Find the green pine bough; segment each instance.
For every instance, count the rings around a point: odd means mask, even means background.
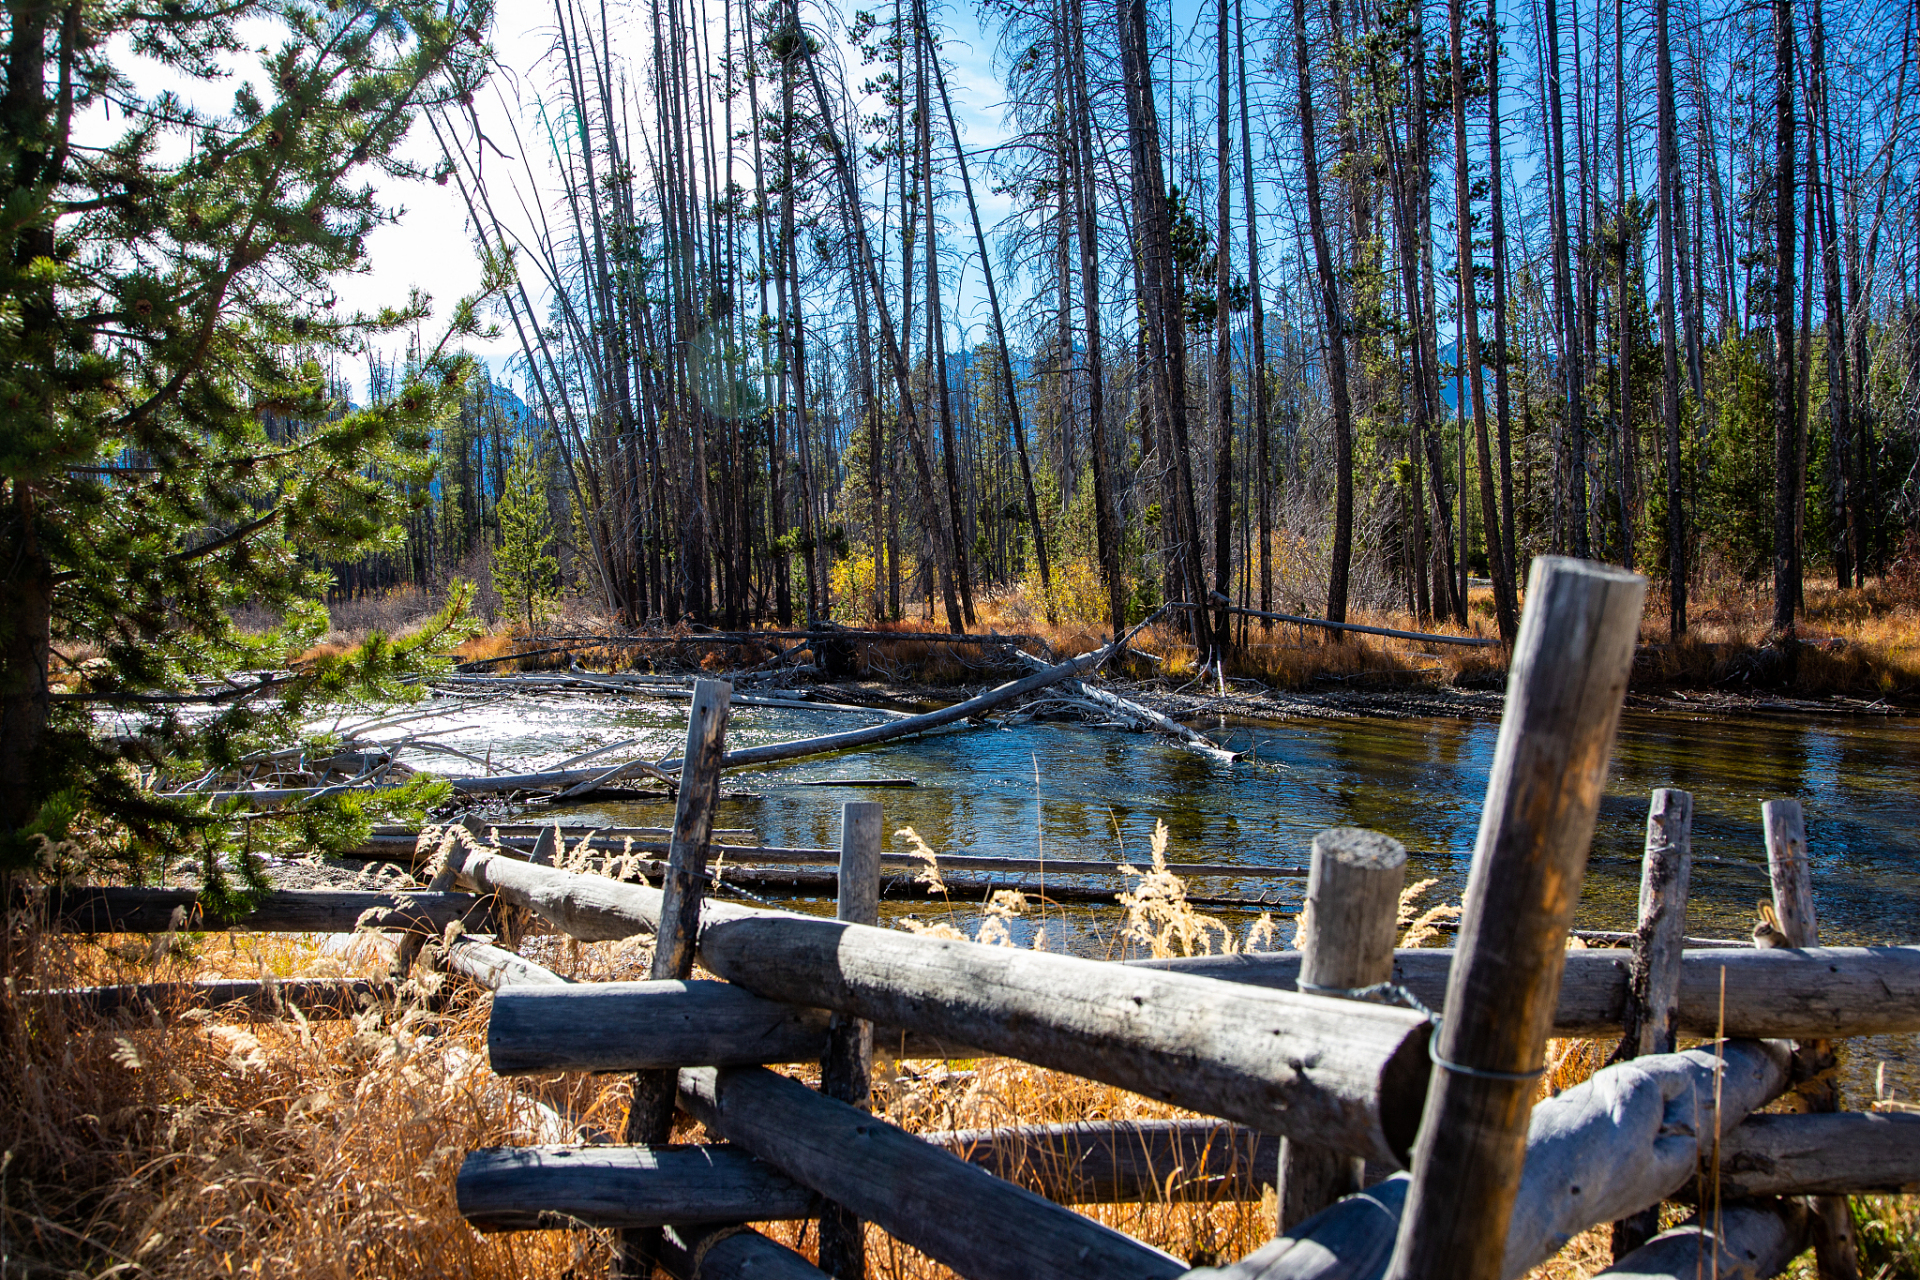
[[[204,803],[156,797],[151,782],[215,771],[294,739],[316,706],[350,696],[392,697],[462,630],[468,591],[419,634],[296,662],[326,630],[327,566],[397,546],[402,518],[428,500],[432,435],[470,376],[460,343],[486,331],[478,306],[511,269],[493,260],[481,295],[458,302],[433,339],[427,299],[417,293],[369,315],[342,307],[333,282],[365,267],[365,237],[395,216],[374,194],[380,180],[426,177],[398,151],[416,116],[469,102],[488,65],[489,0],[299,3],[295,0],[172,0],[158,6],[12,5],[0,107],[0,543],[0,874],[153,866],[159,858],[195,857],[216,893],[261,888],[256,853],[293,838],[352,839],[368,818],[345,796],[272,824],[232,824]],[[404,334],[412,352],[390,394],[363,408],[347,404],[327,369]],[[128,49],[190,86],[186,92],[149,92],[133,78]],[[282,620],[267,633],[243,633],[231,618],[245,604]],[[410,786],[406,806],[432,804],[435,783]]]

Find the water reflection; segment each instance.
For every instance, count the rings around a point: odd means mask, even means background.
[[[1222,766],[1153,737],[1044,724],[954,731],[730,776],[720,825],[755,828],[767,843],[824,847],[837,841],[839,804],[865,798],[884,804],[887,832],[912,825],[936,850],[1144,860],[1156,820],[1169,824],[1173,858],[1243,864],[1246,876],[1203,882],[1209,891],[1269,896],[1291,915],[1305,886],[1270,872],[1304,865],[1313,834],[1329,825],[1364,825],[1399,837],[1413,853],[1412,876],[1440,879],[1436,891],[1457,900],[1473,846],[1498,727],[1486,722],[1350,720],[1215,724],[1213,736],[1250,756],[1242,765]],[[1829,943],[1920,942],[1920,732],[1902,722],[1859,719],[1732,719],[1633,714],[1624,719],[1597,828],[1578,920],[1589,928],[1632,927],[1648,792],[1673,785],[1695,793],[1692,934],[1744,937],[1768,888],[1758,806],[1767,798],[1798,797],[1806,809],[1822,938]],[[513,769],[547,767],[594,747],[637,737],[653,755],[677,754],[684,735],[685,702],[530,701],[449,709],[446,719],[406,727]],[[739,708],[728,726],[733,745],[782,740],[854,727],[857,716],[769,708]],[[1110,948],[1113,912],[1070,911],[1051,917],[1051,945],[1099,954]],[[657,803],[596,805],[567,812],[568,821],[663,825],[672,811]],[[912,789],[795,786],[798,781],[907,775],[918,781]],[[1900,1037],[1888,1054],[1909,1059],[1911,1037]]]

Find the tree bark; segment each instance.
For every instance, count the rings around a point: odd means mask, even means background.
[[[1292,24],[1298,83],[1298,102],[1310,231],[1313,244],[1334,414],[1335,524],[1329,575],[1327,620],[1344,623],[1348,605],[1353,519],[1352,431],[1345,344],[1345,320],[1321,205],[1311,73],[1304,0],[1292,0]]]
[[[1772,567],[1773,571],[1772,630],[1789,646],[1794,638],[1795,616],[1800,594],[1800,559],[1797,538],[1799,453],[1794,332],[1795,268],[1795,175],[1797,123],[1794,104],[1795,46],[1793,0],[1773,0],[1774,86],[1775,120],[1773,332],[1774,494]]]

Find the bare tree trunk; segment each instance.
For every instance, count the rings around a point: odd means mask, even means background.
[[[1455,158],[1455,198],[1458,279],[1465,334],[1465,359],[1469,372],[1483,530],[1493,587],[1497,623],[1502,640],[1511,646],[1517,631],[1515,602],[1507,570],[1495,491],[1481,361],[1477,291],[1473,273],[1474,263],[1470,190],[1470,156],[1467,145],[1465,64],[1462,37],[1464,0],[1449,0],[1449,37],[1451,61]],[[1463,557],[1465,523],[1463,510]]]
[[[1845,300],[1842,290],[1830,99],[1826,68],[1823,0],[1813,0],[1810,48],[1813,95],[1819,130],[1814,146],[1824,148],[1824,176],[1817,191],[1824,275],[1825,344],[1828,379],[1827,409],[1830,427],[1834,522],[1833,556],[1836,585],[1844,590],[1852,586],[1856,532],[1852,526],[1852,439]]]
[[[1231,596],[1232,444],[1233,432],[1231,290],[1232,280],[1230,221],[1231,197],[1231,96],[1228,0],[1215,0],[1217,12],[1216,34],[1217,90],[1216,128],[1215,343],[1211,393],[1216,450],[1214,513],[1214,591],[1225,600]],[[1230,643],[1230,617],[1224,602],[1215,616],[1215,643],[1223,656]]]
[[[1029,519],[1049,621],[1054,618],[1050,569],[1044,531],[1041,525],[1018,389],[992,264],[968,170],[966,156],[959,139],[943,67],[935,47],[932,68],[953,145],[985,281],[999,357],[1003,391],[1007,401]],[[1100,531],[1102,563],[1106,562],[1105,539],[1109,531],[1102,522]],[[923,22],[925,0],[918,0]],[[1100,461],[1096,459],[1096,482],[1099,478]]]
[[[924,196],[928,345],[929,353],[928,390],[937,400],[943,458],[952,576],[959,593],[962,619],[967,627],[975,623],[964,524],[959,496],[958,457],[946,363],[944,314],[941,299],[931,120],[928,65],[938,59],[938,50],[933,47],[922,0],[915,0],[915,26],[920,68],[917,81],[921,176]]]
[[[1494,257],[1493,292],[1496,414],[1500,455],[1501,499],[1501,550],[1511,597],[1517,602],[1518,575],[1511,454],[1508,331],[1507,256],[1504,191],[1505,179],[1501,158],[1502,128],[1499,101],[1500,84],[1499,39],[1488,39],[1488,102],[1492,253]],[[1496,0],[1488,0],[1487,30],[1498,31]]]
[[[1243,0],[1236,0],[1235,25],[1242,159],[1242,179],[1246,217],[1251,338],[1251,389],[1256,458],[1254,491],[1258,512],[1257,530],[1261,612],[1273,611],[1271,547],[1272,539],[1272,504],[1268,373],[1266,355],[1262,280],[1259,254],[1256,197],[1253,173]],[[1272,619],[1262,619],[1262,630],[1272,630]]]
[[[1793,639],[1800,571],[1799,552],[1796,540],[1799,438],[1795,386],[1794,306],[1795,296],[1795,206],[1796,120],[1794,106],[1795,46],[1793,0],[1773,0],[1775,100],[1774,250],[1774,466],[1775,494],[1773,532],[1773,631],[1789,641]]]
[[[1103,348],[1097,232],[1095,217],[1091,112],[1086,77],[1082,0],[1068,0],[1070,11],[1071,54],[1068,60],[1072,108],[1070,120],[1074,198],[1077,213],[1083,314],[1086,326],[1090,444],[1094,472],[1097,539],[1108,591],[1110,621],[1115,638],[1123,634],[1127,623],[1126,583],[1120,560],[1121,535],[1118,527],[1115,486],[1111,475],[1105,411]]]
[[[1572,555],[1582,558],[1588,557],[1586,483],[1586,426],[1585,421],[1583,343],[1569,257],[1569,236],[1558,16],[1558,0],[1544,0],[1548,41],[1549,137],[1553,222],[1554,283],[1562,344],[1560,353],[1565,390],[1568,482]]]
[[[1662,405],[1666,468],[1666,524],[1670,638],[1678,641],[1687,631],[1688,574],[1682,488],[1680,440],[1680,375],[1674,292],[1675,249],[1680,237],[1676,217],[1679,206],[1680,176],[1668,17],[1670,0],[1655,0],[1658,120],[1660,318],[1663,362]]]
[[[1309,51],[1304,0],[1292,0],[1293,33],[1298,81],[1298,102],[1311,239],[1313,243],[1334,411],[1334,458],[1336,477],[1335,522],[1326,613],[1329,621],[1344,622],[1347,615],[1353,522],[1352,431],[1346,359],[1344,315],[1322,210]]]
[[[1151,401],[1169,454],[1175,534],[1175,561],[1185,600],[1205,604],[1206,585],[1193,498],[1194,490],[1186,425],[1184,325],[1174,274],[1170,213],[1159,149],[1159,126],[1154,101],[1145,19],[1145,0],[1117,0],[1132,175],[1132,192],[1141,280],[1141,313]],[[1211,627],[1204,609],[1185,610],[1193,642],[1204,657],[1212,648]]]

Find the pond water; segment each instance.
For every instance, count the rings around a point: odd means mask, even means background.
[[[1239,765],[1217,764],[1154,737],[1055,724],[960,730],[730,775],[718,825],[754,829],[765,844],[820,847],[837,843],[840,804],[875,799],[884,805],[889,850],[905,850],[896,830],[910,825],[939,852],[1146,860],[1156,820],[1171,829],[1169,860],[1243,864],[1246,875],[1196,881],[1203,890],[1270,901],[1276,918],[1297,912],[1305,881],[1272,872],[1305,867],[1312,835],[1333,824],[1372,827],[1404,841],[1411,854],[1410,878],[1438,880],[1428,900],[1457,901],[1466,877],[1497,733],[1495,723],[1452,719],[1404,721],[1354,719],[1281,723],[1217,722],[1203,727],[1222,744],[1250,753]],[[1635,713],[1623,718],[1577,919],[1581,928],[1630,929],[1634,922],[1648,792],[1659,786],[1680,786],[1696,796],[1690,934],[1743,939],[1768,888],[1759,806],[1766,799],[1796,797],[1805,807],[1822,940],[1832,944],[1920,942],[1920,726],[1872,718],[1703,718]],[[677,755],[684,739],[685,701],[520,700],[449,709],[450,715],[405,728],[514,769],[549,766],[594,747],[638,737],[652,756]],[[865,716],[740,706],[729,721],[730,746],[783,740],[855,727]],[[1098,954],[1111,947],[1116,910],[1058,911],[1047,925],[1064,949]],[[669,825],[671,806],[649,802],[584,805],[563,814],[568,824]],[[1895,1061],[1895,1078],[1914,1093],[1912,1039],[1858,1046]],[[912,777],[915,787],[798,786],[804,780]],[[1218,912],[1239,930],[1254,916]],[[959,906],[954,922],[971,933],[969,913]]]

